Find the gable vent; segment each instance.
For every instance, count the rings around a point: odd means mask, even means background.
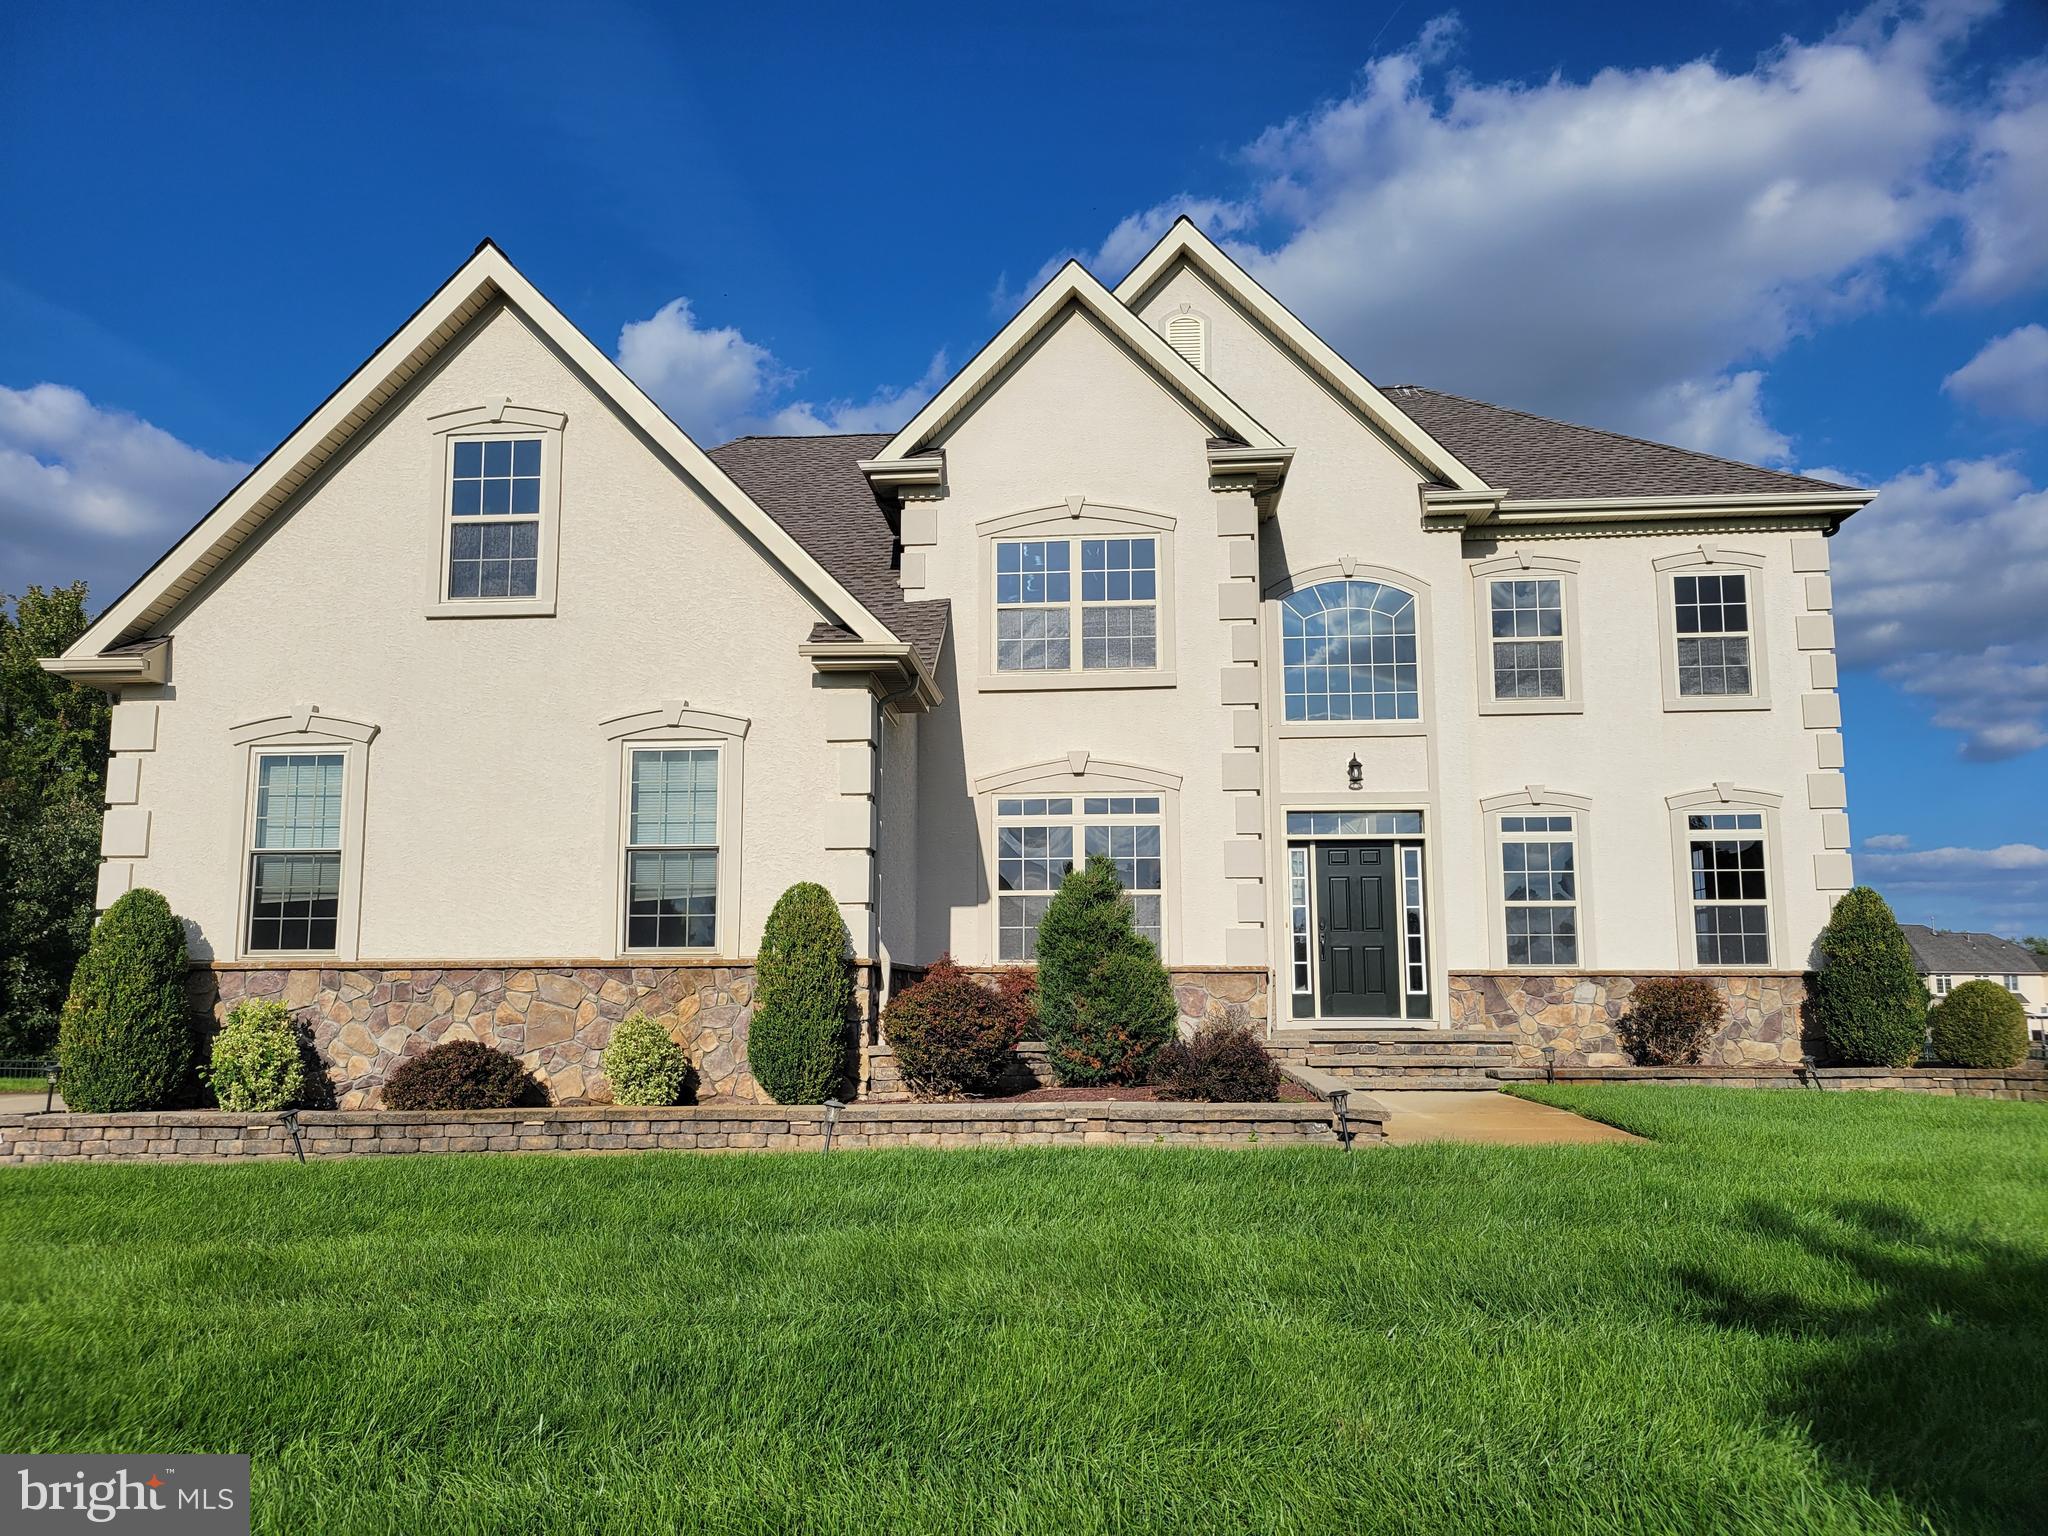
[[[1173,316],[1166,323],[1165,338],[1170,346],[1196,369],[1206,373],[1206,326],[1202,319],[1192,314],[1181,313]]]

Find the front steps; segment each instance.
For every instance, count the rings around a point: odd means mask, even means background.
[[[1284,1063],[1308,1067],[1342,1080],[1361,1090],[1495,1091],[1501,1084],[1494,1071],[1516,1066],[1515,1036],[1507,1030],[1454,1030],[1387,1024],[1344,1026],[1323,1025],[1276,1029],[1268,1041],[1269,1050]]]

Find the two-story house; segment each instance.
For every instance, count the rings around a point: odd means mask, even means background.
[[[1724,1060],[1796,1060],[1799,980],[1833,896],[1852,883],[1826,539],[1870,494],[1415,388],[1378,389],[1184,220],[1113,291],[1069,263],[895,436],[751,438],[701,449],[488,244],[51,668],[117,692],[100,901],[138,884],[162,889],[188,923],[201,996],[275,995],[309,1008],[347,1102],[364,1102],[402,1054],[472,1036],[525,1055],[565,1098],[598,1089],[610,1024],[635,1006],[670,1018],[714,1092],[743,1094],[752,960],[771,903],[794,880],[825,882],[848,919],[867,1017],[901,974],[946,952],[974,967],[1029,963],[1039,916],[1070,863],[1111,856],[1175,980],[1184,1018],[1248,1018],[1281,1040],[1502,1031],[1524,1052],[1606,1060],[1633,980],[1681,970],[1713,976],[1730,998]]]

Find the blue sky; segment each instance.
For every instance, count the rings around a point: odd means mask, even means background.
[[[1885,489],[1835,544],[1858,866],[1910,920],[2048,933],[2048,10],[2036,0],[1847,8],[1709,0],[1681,7],[1377,4],[1228,7],[1189,0],[1175,6],[701,8],[620,6],[7,7],[0,26],[0,354],[0,591],[85,576],[109,599],[333,387],[487,234],[696,435],[893,427],[985,339],[1052,262],[1074,253],[1110,282],[1184,209],[1378,382],[1415,382]]]

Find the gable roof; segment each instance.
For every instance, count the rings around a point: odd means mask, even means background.
[[[481,315],[500,299],[516,308],[582,371],[597,391],[699,484],[715,503],[751,534],[824,610],[860,641],[881,642],[897,638],[802,543],[758,505],[600,349],[534,288],[497,246],[487,240],[413,315],[206,516],[101,615],[50,669],[55,671],[146,635],[169,615],[373,420],[384,407]]]
[[[1434,436],[1516,500],[1727,495],[1758,495],[1848,491],[1854,489],[1625,435],[1573,424],[1414,385],[1390,386],[1385,393]]]
[[[1249,448],[1280,451],[1280,441],[1214,382],[1174,350],[1078,263],[1070,259],[967,364],[870,461],[890,463],[915,455],[982,394],[996,375],[1051,323],[1073,306],[1083,310],[1121,341],[1220,435]]]
[[[881,505],[858,463],[879,453],[890,440],[886,433],[819,436],[747,436],[709,450],[712,459],[895,634],[912,646],[928,672],[936,668],[949,619],[950,605],[946,600],[907,600],[893,564],[894,535]],[[857,639],[840,626],[821,623],[811,633],[813,643]]]
[[[2037,974],[2048,970],[2048,964],[2023,944],[1987,933],[1937,930],[1923,925],[1904,924],[1900,925],[1913,953],[1917,969],[1924,974],[1999,976],[2010,974]]]
[[[1115,289],[1115,297],[1132,312],[1183,262],[1225,295],[1235,301],[1429,475],[1452,489],[1483,491],[1489,486],[1480,472],[1411,417],[1224,252],[1186,216],[1182,214]]]

